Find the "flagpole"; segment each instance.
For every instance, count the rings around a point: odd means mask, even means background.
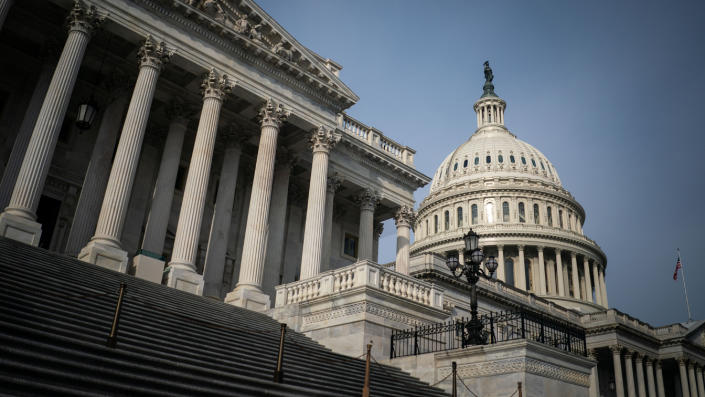
[[[692,320],[691,312],[688,299],[686,283],[685,268],[683,263],[681,260],[680,252],[679,248],[677,248],[678,260],[681,264],[682,275],[683,285],[686,303],[688,314],[688,322],[691,322]]]

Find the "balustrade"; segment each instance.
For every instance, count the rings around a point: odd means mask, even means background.
[[[369,145],[382,151],[405,164],[409,165],[413,165],[413,155],[414,151],[397,143],[383,134],[379,131],[360,122],[347,115],[343,114],[342,120],[339,121],[339,127],[345,132],[365,142]]]

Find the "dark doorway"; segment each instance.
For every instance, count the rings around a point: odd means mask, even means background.
[[[37,222],[42,225],[42,233],[40,238],[39,247],[48,249],[50,244],[57,220],[61,205],[61,201],[52,198],[44,195],[42,195],[37,210]]]

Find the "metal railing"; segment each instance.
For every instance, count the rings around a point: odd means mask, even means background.
[[[571,324],[542,315],[526,311],[517,312],[493,312],[480,316],[483,326],[483,334],[488,344],[523,339],[531,340],[582,356],[586,356],[587,352],[585,334],[584,330]],[[471,345],[466,343],[467,337],[467,330],[465,326],[469,319],[465,318],[459,318],[447,322],[415,327],[410,329],[392,331],[390,358],[401,357],[464,348]]]

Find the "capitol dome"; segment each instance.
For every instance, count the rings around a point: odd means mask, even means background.
[[[496,276],[500,280],[519,289],[531,292],[563,306],[582,311],[596,311],[608,306],[604,280],[607,258],[595,242],[584,235],[582,227],[586,216],[583,208],[562,185],[556,169],[546,156],[533,146],[519,139],[504,126],[506,102],[494,93],[492,70],[486,65],[484,94],[473,106],[477,116],[477,128],[467,140],[445,158],[434,175],[429,194],[420,205],[415,226],[415,240],[410,253],[417,256],[426,253],[463,256],[463,235],[471,229],[480,235],[482,248],[486,257],[495,256],[500,264]]]

